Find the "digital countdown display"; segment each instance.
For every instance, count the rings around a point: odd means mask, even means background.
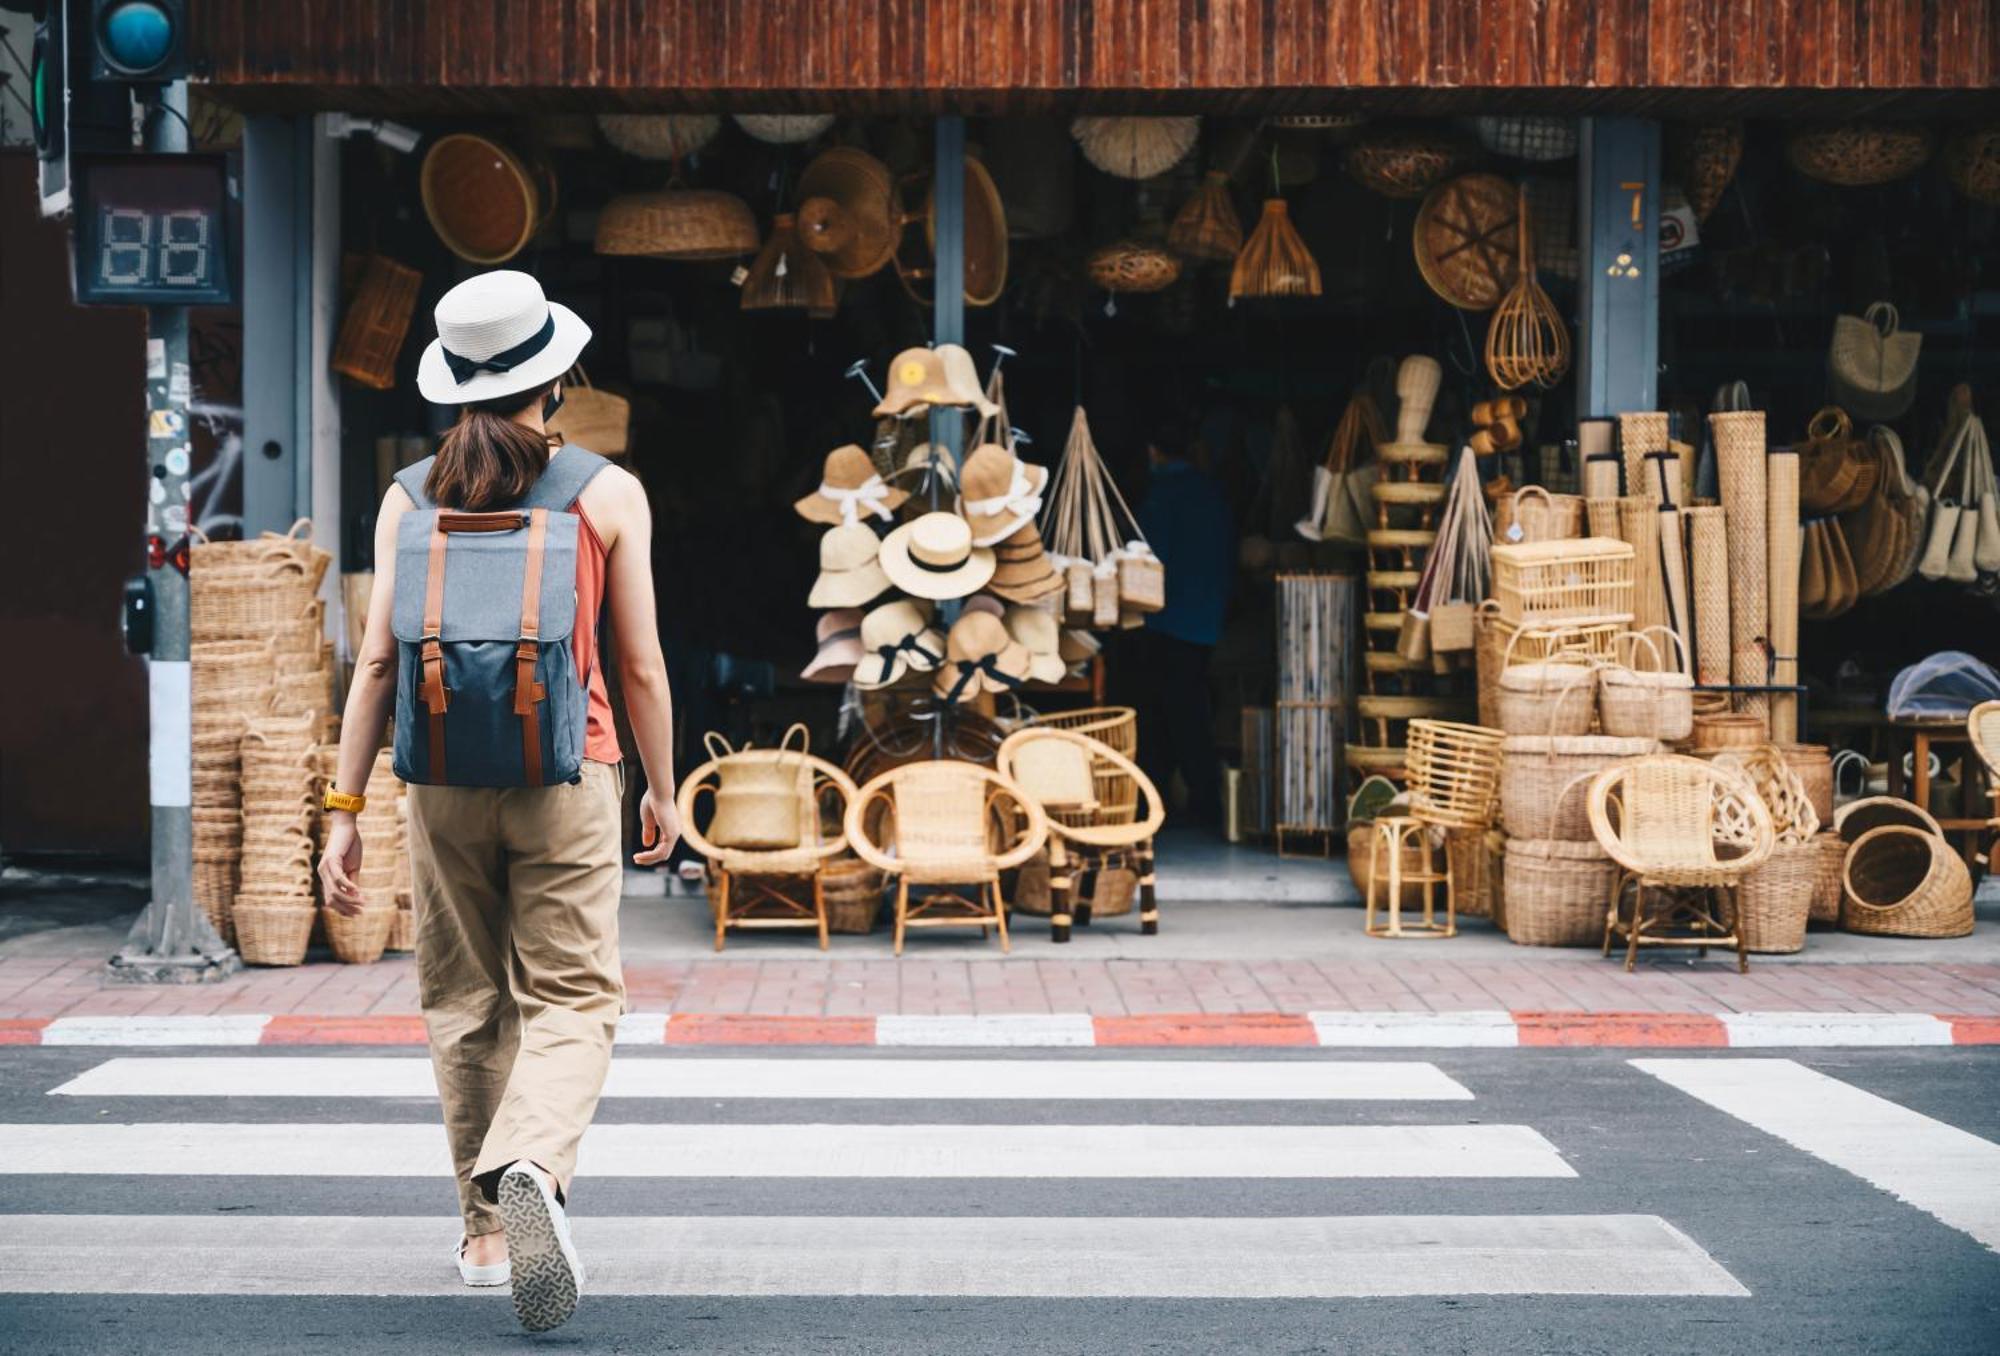
[[[200,305],[229,304],[233,293],[226,169],[220,156],[92,158],[80,164],[73,202],[76,217],[74,270],[76,299],[83,304]]]

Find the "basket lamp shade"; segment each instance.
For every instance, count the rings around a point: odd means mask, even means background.
[[[797,187],[799,229],[807,246],[821,255],[833,276],[849,280],[867,277],[885,267],[894,256],[898,238],[893,176],[887,166],[871,155],[853,148],[837,147],[815,157],[801,174]]]
[[[618,150],[639,158],[663,161],[676,161],[694,154],[708,144],[720,130],[721,117],[710,114],[600,114],[598,125],[606,140]]]
[[[836,119],[833,114],[782,115],[762,115],[736,114],[733,118],[742,130],[756,140],[770,144],[784,145],[810,141],[828,129]]]
[[[497,141],[469,133],[455,133],[439,138],[426,152],[420,171],[420,196],[426,215],[442,242],[457,256],[471,263],[489,266],[509,261],[525,247],[554,206],[554,181],[551,175],[532,173],[523,160]]]
[[[1201,120],[1194,116],[1162,117],[1078,117],[1070,128],[1086,159],[1099,170],[1118,177],[1147,180],[1176,166],[1194,146]]]
[[[819,255],[804,246],[793,214],[780,214],[773,218],[772,230],[752,268],[742,291],[741,306],[744,310],[781,309],[803,309],[816,318],[831,317],[838,302],[834,278]]]
[[[1164,290],[1179,279],[1182,264],[1175,254],[1156,244],[1127,240],[1100,247],[1091,253],[1086,262],[1086,270],[1093,283],[1110,293],[1150,293]]]
[[[1216,262],[1233,260],[1242,249],[1243,229],[1229,190],[1229,176],[1221,171],[1209,171],[1202,185],[1175,216],[1168,233],[1168,243],[1177,253],[1190,260]]]
[[[1233,263],[1229,292],[1230,299],[1293,296],[1318,296],[1322,292],[1319,267],[1290,221],[1285,199],[1279,198],[1266,199],[1260,220]]]
[[[619,195],[610,200],[598,215],[594,249],[599,255],[640,256],[682,261],[727,260],[757,251],[759,236],[753,215],[743,200],[726,192],[669,188],[662,191]]]

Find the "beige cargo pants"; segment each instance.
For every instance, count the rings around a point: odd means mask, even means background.
[[[622,876],[620,825],[622,768],[586,760],[578,783],[539,788],[499,789],[411,785],[408,800],[419,988],[466,1229],[472,1236],[501,1229],[499,1213],[486,1196],[507,1164],[526,1158],[552,1173],[567,1188],[574,1169],[577,1146],[599,1099],[625,997],[618,948],[618,913]]]

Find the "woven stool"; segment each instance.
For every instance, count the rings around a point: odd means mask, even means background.
[[[1422,938],[1449,937],[1456,934],[1450,855],[1446,852],[1444,870],[1434,868],[1428,822],[1412,816],[1386,816],[1376,819],[1370,846],[1370,877],[1363,928],[1368,936],[1383,938]],[[1405,924],[1402,917],[1403,885],[1422,885],[1423,905],[1421,920]],[[1405,873],[1402,856],[1413,835],[1421,853],[1422,867],[1414,873]],[[1377,887],[1387,888],[1386,922],[1377,923]],[[1443,920],[1437,918],[1435,887],[1444,885]]]

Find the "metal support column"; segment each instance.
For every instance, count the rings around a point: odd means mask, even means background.
[[[950,115],[937,118],[934,133],[933,203],[935,215],[933,328],[932,345],[964,342],[964,178],[965,126],[963,117]],[[941,410],[934,406],[929,416],[930,439],[935,455],[941,451],[952,469],[952,483],[956,485],[963,447],[963,412],[956,408]],[[938,619],[947,630],[958,619],[960,603],[949,601],[939,604]],[[934,724],[934,757],[945,757],[946,724],[942,719]]]
[[[196,908],[192,896],[192,731],[189,581],[170,547],[187,537],[189,502],[191,376],[186,307],[148,307],[146,464],[150,536],[169,543],[169,551],[148,554],[148,577],[153,603],[153,642],[149,658],[151,892],[147,905],[107,968],[111,980],[130,983],[196,983],[219,979],[241,968],[241,961]],[[186,84],[181,81],[160,92],[165,108],[152,115],[148,149],[157,153],[186,153]]]
[[[1657,409],[1659,238],[1661,136],[1658,122],[1629,117],[1587,117],[1581,120],[1579,175],[1579,235],[1582,245],[1577,415],[1581,419]]]
[[[310,386],[305,369],[310,350],[313,132],[311,118],[262,115],[244,119],[243,261],[244,535],[249,538],[265,530],[286,531],[297,518],[310,514],[310,497],[300,490],[310,480]]]

